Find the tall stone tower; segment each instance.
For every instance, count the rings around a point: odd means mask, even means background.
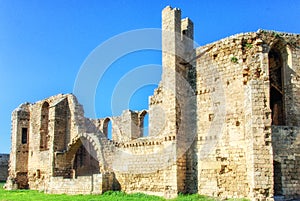
[[[11,139],[12,143],[9,166],[10,172],[9,177],[14,178],[18,181],[15,182],[19,185],[13,188],[28,188],[28,179],[27,175],[28,171],[28,165],[29,137],[28,132],[29,134],[30,117],[29,104],[24,103],[15,110],[13,111],[12,116],[12,134]]]
[[[193,87],[190,85],[189,78],[189,71],[193,68],[193,64],[189,62],[194,54],[193,43],[193,22],[187,18],[185,19],[181,19],[181,10],[174,8],[174,9],[168,6],[162,12],[162,78],[161,85],[163,86],[164,96],[162,101],[166,120],[167,120],[167,126],[165,131],[169,133],[178,134],[179,128],[182,124],[182,117],[181,117],[187,96],[191,95]]]
[[[194,129],[187,124],[193,122],[188,119],[195,119],[190,107],[193,107],[194,87],[191,81],[194,77],[190,76],[194,69],[193,59],[194,55],[193,28],[193,23],[189,18],[181,19],[181,10],[176,8],[172,8],[168,6],[162,12],[162,79],[161,83],[163,87],[162,88],[164,94],[162,98],[162,104],[165,120],[164,135],[174,135],[176,138],[176,162],[175,160],[176,174],[172,177],[177,180],[172,182],[176,184],[176,192],[187,192],[186,185],[188,181],[186,169],[186,153],[191,145],[192,140],[194,132],[191,132],[186,129]]]

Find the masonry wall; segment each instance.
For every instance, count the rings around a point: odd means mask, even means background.
[[[248,197],[250,185],[248,184],[246,158],[247,147],[244,128],[245,123],[244,98],[244,88],[242,70],[243,67],[240,60],[242,55],[241,38],[234,38],[225,39],[220,41],[197,49],[196,55],[197,61],[197,92],[197,143],[195,147],[198,161],[197,167],[198,175],[198,192],[201,194],[206,194],[214,196],[229,197]],[[231,58],[237,58],[238,62],[232,62]]]
[[[36,189],[47,186],[45,183],[57,170],[56,166],[52,166],[55,162],[56,153],[63,152],[67,150],[69,144],[73,138],[84,131],[85,127],[82,107],[77,102],[76,98],[71,95],[65,95],[59,94],[33,104],[26,103],[18,107],[12,114],[12,144],[10,162],[10,171],[7,188],[27,188]]]
[[[274,161],[273,165],[274,169],[274,194],[277,196],[284,196],[288,199],[293,199],[298,198],[299,200],[300,195],[299,191],[300,187],[300,177],[299,179],[300,171],[300,127],[280,126],[272,126],[272,138],[274,154]]]
[[[30,144],[29,150],[30,154],[28,160],[28,176],[30,188],[33,189],[47,188],[47,183],[52,176],[62,176],[67,177],[71,175],[71,160],[66,160],[62,161],[59,154],[65,152],[70,148],[69,146],[76,137],[77,136],[85,131],[85,125],[82,106],[77,101],[73,95],[66,94],[68,95],[59,94],[33,104],[30,111],[31,117]],[[47,142],[47,148],[41,147],[42,139],[41,131],[43,115],[42,110],[43,106],[46,102],[49,106],[48,113],[48,133],[46,138]],[[64,162],[64,167],[61,166],[61,162]]]
[[[181,20],[181,10],[167,6],[162,13],[163,44],[162,45],[163,63],[162,79],[158,87],[149,99],[149,110],[136,111],[126,110],[119,116],[96,119],[85,118],[82,106],[77,102],[76,97],[70,94],[64,95],[60,94],[32,104],[26,103],[18,107],[12,114],[12,142],[7,189],[24,188],[43,190],[49,193],[64,193],[73,194],[102,193],[108,190],[121,190],[127,192],[141,192],[163,196],[167,198],[176,197],[178,193],[196,193],[226,198],[241,198],[246,197],[252,200],[272,200],[274,195],[289,198],[299,198],[299,187],[300,147],[299,141],[300,103],[299,91],[300,87],[300,42],[299,35],[262,31],[235,35],[207,45],[193,49],[193,22],[187,18]],[[148,112],[149,118],[149,137],[142,136],[143,118]],[[108,136],[108,122],[112,124],[112,137]]]
[[[66,179],[62,177],[51,177],[48,185],[49,185],[46,191],[46,193],[55,194],[100,194],[108,190],[108,186],[113,182],[113,175],[105,174],[94,174],[90,176],[82,176],[78,177],[75,179]]]
[[[21,105],[16,109],[12,113],[12,118],[11,139],[12,143],[9,164],[9,180],[13,178],[17,184],[13,187],[12,185],[10,188],[28,188],[28,181],[27,177],[28,167],[28,143],[30,139],[29,136],[29,132],[30,126],[29,124],[30,120],[29,105],[30,104],[26,103]],[[26,130],[28,132],[22,132]]]
[[[197,101],[198,111],[197,124],[198,134],[196,150],[198,154],[198,189],[200,194],[209,194],[224,197],[272,198],[273,194],[273,158],[271,140],[272,132],[271,127],[272,121],[270,103],[270,89],[269,66],[269,51],[273,48],[280,50],[282,57],[283,78],[285,113],[286,120],[285,124],[292,125],[299,121],[297,111],[299,99],[294,96],[299,91],[295,85],[299,83],[292,77],[297,76],[299,59],[297,56],[295,44],[299,44],[298,36],[285,34],[277,35],[273,32],[260,31],[256,33],[239,34],[197,49]],[[285,51],[295,52],[292,56]]]
[[[127,110],[117,117],[110,117],[109,119],[112,123],[112,128],[113,140],[107,140],[105,137],[104,124],[107,123],[107,118],[95,120],[91,120],[87,127],[90,133],[99,133],[95,135],[99,141],[101,148],[101,155],[105,156],[98,162],[106,164],[105,165],[104,171],[114,171],[115,179],[111,188],[117,190],[121,190],[129,193],[136,192],[141,192],[169,197],[173,197],[177,195],[177,191],[172,187],[177,184],[177,177],[173,175],[177,174],[176,156],[176,136],[172,135],[164,136],[159,134],[154,136],[142,137],[141,132],[142,119],[146,112],[146,111],[135,112]],[[139,138],[134,137],[136,132],[139,132]],[[149,126],[151,127],[151,122]]]
[[[173,188],[174,182],[176,185],[176,177],[172,176],[177,172],[176,159],[174,162],[174,156],[176,153],[176,145],[175,136],[170,137],[142,138],[129,142],[123,144],[119,146],[119,152],[114,155],[114,160],[113,165],[116,178],[122,190],[129,193],[136,192],[140,192],[169,197],[173,197],[178,193]]]

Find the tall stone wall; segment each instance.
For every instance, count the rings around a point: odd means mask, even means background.
[[[126,110],[119,116],[96,119],[85,118],[82,106],[77,101],[75,96],[59,94],[33,104],[25,103],[18,107],[12,114],[12,142],[7,189],[20,188],[27,188],[43,190],[49,193],[102,193],[107,190],[122,190],[126,192],[141,192],[163,196],[169,198],[175,197],[179,193],[196,193],[227,198],[239,198],[246,197],[252,200],[271,200],[276,196],[285,196],[285,198],[299,198],[299,143],[300,101],[299,94],[300,78],[300,39],[299,35],[262,31],[235,35],[207,45],[193,49],[193,23],[189,18],[181,19],[181,10],[167,6],[162,12],[162,62],[163,66],[162,79],[158,87],[149,99],[149,110],[136,111]],[[149,136],[143,136],[145,114],[149,115]],[[111,137],[108,127],[111,122]]]
[[[64,95],[60,94],[32,104],[27,103],[20,106],[12,113],[12,144],[10,162],[10,172],[8,180],[12,184],[6,188],[14,188],[14,182],[18,188],[28,188],[29,185],[33,190],[34,189],[41,185],[54,174],[55,168],[51,165],[55,163],[55,153],[65,151],[74,138],[84,131],[85,127],[82,107],[77,102],[76,98],[71,95]]]
[[[242,71],[243,67],[241,59],[242,52],[241,43],[242,37],[232,37],[197,49],[196,55],[197,63],[196,73],[197,89],[197,144],[194,152],[197,153],[198,191],[201,194],[207,194],[215,196],[228,197],[246,197],[249,193],[249,185],[247,177],[247,172],[246,157],[247,147],[244,128],[245,123],[244,98],[244,88]],[[235,63],[232,58],[238,59]]]
[[[30,123],[30,116],[29,105],[30,104],[26,103],[21,105],[16,109],[12,113],[12,125],[11,132],[12,130],[11,139],[12,143],[9,164],[9,178],[14,178],[17,184],[17,188],[28,188],[28,181],[27,177],[28,167],[28,143],[30,139],[29,137]]]
[[[299,59],[296,55],[299,51],[294,44],[299,44],[299,39],[297,35],[279,34],[272,32],[259,31],[255,33],[249,33],[236,35],[197,49],[196,55],[197,61],[197,115],[197,127],[198,133],[196,151],[198,155],[198,187],[199,193],[225,197],[237,197],[264,198],[273,196],[273,160],[271,138],[272,134],[271,127],[272,120],[271,115],[270,98],[269,53],[272,48],[277,48],[281,52],[283,60],[282,64],[284,80],[285,116],[287,125],[293,125],[298,123],[297,103],[299,99],[292,95],[298,92],[298,87],[294,87],[298,81],[293,77],[297,77]],[[287,51],[295,52],[292,57]]]

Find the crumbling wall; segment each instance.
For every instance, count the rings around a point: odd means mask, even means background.
[[[113,136],[112,136],[114,141],[119,142],[124,142],[136,139],[140,137],[141,137],[139,127],[139,123],[138,112],[133,111],[129,110],[124,110],[121,115],[117,117],[113,117],[112,120]]]
[[[173,157],[176,155],[176,145],[175,136],[170,136],[161,138],[153,137],[142,138],[127,142],[118,146],[118,152],[115,153],[113,160],[113,166],[116,178],[122,190],[129,193],[136,192],[141,192],[169,197],[174,197],[178,192],[172,187],[177,181],[177,177],[173,177],[176,172],[176,158]]]
[[[84,119],[82,106],[77,101],[75,96],[67,94],[67,95],[60,94],[32,104],[26,103],[17,108],[12,115],[12,143],[10,165],[8,183],[7,188],[27,188],[36,189],[45,188],[47,185],[46,181],[52,176],[61,171],[51,164],[55,164],[55,158],[57,153],[66,151],[73,138],[84,132]]]
[[[153,95],[149,97],[149,136],[156,136],[163,135],[163,131],[165,130],[166,122],[166,117],[163,108],[163,103],[162,105],[164,93],[162,89],[162,86],[160,86],[156,89],[155,90]]]
[[[142,137],[141,132],[141,124],[142,119],[140,119],[140,117],[144,110],[139,112],[138,111],[124,110],[120,116],[108,117],[103,118],[99,119],[91,119],[87,120],[90,122],[86,123],[86,125],[88,132],[100,132],[109,139],[108,132],[108,123],[110,122],[112,127],[111,128],[111,140],[118,143],[125,142],[136,139],[140,137]]]
[[[84,118],[82,106],[77,102],[76,97],[70,94],[53,96],[33,104],[23,104],[12,113],[12,142],[7,189],[26,188],[44,190],[50,193],[101,193],[107,190],[122,190],[128,192],[142,192],[164,196],[168,198],[176,197],[178,193],[197,193],[225,198],[237,198],[246,197],[256,200],[272,200],[274,194],[292,198],[299,198],[299,154],[300,99],[299,94],[300,78],[300,44],[299,35],[262,31],[235,35],[207,45],[193,49],[193,22],[187,18],[181,20],[181,11],[176,8],[166,7],[162,13],[163,42],[162,47],[162,81],[149,99],[149,110],[137,111],[126,110],[120,116],[97,119]],[[144,116],[149,113],[149,137],[142,136]],[[108,136],[108,122],[112,124],[112,137]]]
[[[57,107],[62,109],[60,103],[66,101],[67,96],[60,94],[48,98],[31,105],[30,110],[30,131],[29,135],[30,141],[29,146],[28,169],[28,175],[29,185],[31,189],[38,189],[43,190],[44,186],[46,186],[45,181],[47,181],[53,173],[54,167],[52,166],[54,158],[55,151],[62,151],[67,147],[62,147],[67,144],[65,135],[57,136],[60,129],[59,128],[58,124],[61,124],[63,120],[58,117],[57,112],[58,112]],[[54,141],[56,142],[60,141],[60,143],[54,145]],[[67,119],[65,114],[62,118]],[[61,125],[62,128],[66,125]]]
[[[197,98],[197,146],[195,146],[198,162],[198,192],[201,194],[206,194],[214,196],[229,197],[247,197],[249,193],[249,185],[247,177],[246,155],[247,149],[244,128],[245,123],[244,98],[244,88],[242,71],[243,67],[242,53],[242,42],[243,36],[239,37],[232,37],[198,48],[196,54]]]
[[[298,123],[298,104],[299,98],[294,97],[298,90],[298,81],[293,77],[297,77],[299,62],[297,46],[299,39],[297,35],[284,34],[272,32],[260,31],[256,33],[249,33],[236,35],[197,49],[197,103],[198,113],[197,122],[198,136],[197,140],[198,164],[198,185],[199,193],[225,197],[245,197],[265,199],[273,197],[273,161],[271,139],[272,132],[271,128],[272,120],[271,115],[273,111],[270,107],[270,86],[270,50],[274,48],[279,50],[282,63],[284,98],[284,115],[286,119],[285,124],[294,125]],[[286,52],[294,52],[293,57]]]
[[[22,188],[20,189],[28,188],[28,181],[27,177],[28,167],[28,145],[30,138],[29,134],[30,126],[30,114],[29,110],[30,104],[26,103],[21,105],[16,109],[12,113],[12,128],[11,141],[12,143],[9,164],[9,175],[7,180],[8,182],[7,188],[9,189]]]

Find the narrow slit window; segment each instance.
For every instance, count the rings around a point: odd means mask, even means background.
[[[28,129],[26,128],[22,128],[22,144],[27,144],[27,139],[28,135],[27,131],[28,133]]]

